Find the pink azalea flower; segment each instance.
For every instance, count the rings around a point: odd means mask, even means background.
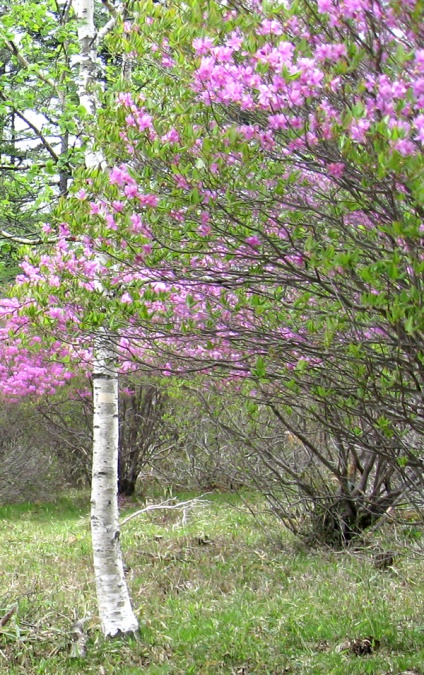
[[[193,40],[193,47],[197,55],[202,55],[206,54],[210,51],[213,46],[213,40],[208,37],[203,37],[201,38],[197,38]]]
[[[119,186],[123,186],[125,183],[125,179],[126,175],[122,169],[114,166],[109,175],[109,182],[112,184],[116,184]]]
[[[345,165],[342,163],[331,163],[326,167],[328,171],[329,174],[334,177],[339,178],[343,175],[345,169]]]

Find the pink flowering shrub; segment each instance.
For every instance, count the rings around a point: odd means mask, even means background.
[[[221,3],[198,2],[192,8],[171,2],[151,8],[148,23],[141,15],[136,30],[124,33],[128,49],[139,54],[141,72],[148,58],[150,78],[139,97],[125,92],[118,96],[115,109],[100,116],[99,136],[110,161],[110,172],[82,182],[64,208],[58,243],[51,255],[24,262],[20,296],[30,298],[62,338],[71,328],[73,354],[84,349],[90,330],[104,324],[115,334],[124,373],[140,361],[165,374],[198,372],[255,386],[256,400],[272,409],[279,422],[333,474],[352,531],[370,523],[401,494],[404,478],[397,469],[408,464],[419,483],[421,462],[419,447],[424,428],[420,403],[424,357],[422,272],[424,263],[423,226],[424,53],[420,38],[422,11],[414,1],[348,0],[265,4],[254,0],[232,4],[231,12]],[[371,475],[372,506],[363,497]],[[323,485],[333,500],[335,491],[324,477]],[[101,276],[103,292],[96,291],[95,279]],[[356,466],[354,482],[349,473],[352,462]]]

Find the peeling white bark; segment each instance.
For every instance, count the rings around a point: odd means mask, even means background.
[[[99,614],[103,632],[107,636],[135,632],[138,628],[138,621],[132,609],[124,573],[120,542],[118,511],[118,378],[116,366],[116,355],[107,331],[99,329],[94,336],[93,391],[94,401],[93,426],[93,462],[91,508],[91,523],[94,566]],[[79,93],[80,102],[90,114],[94,115],[97,107],[96,90],[96,47],[98,43],[94,21],[94,0],[73,0],[74,9],[79,21],[80,66]],[[85,159],[88,167],[103,167],[105,157],[88,146]],[[103,288],[99,278],[98,289]]]

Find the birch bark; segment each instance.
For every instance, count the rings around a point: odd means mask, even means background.
[[[93,428],[93,463],[91,505],[91,523],[93,554],[98,606],[103,633],[107,636],[137,631],[138,622],[133,612],[124,573],[120,544],[117,494],[118,472],[118,379],[116,370],[115,355],[107,333],[98,331],[95,337],[95,352],[93,370],[93,395],[94,399]]]
[[[93,388],[94,403],[93,424],[93,458],[91,504],[91,525],[94,567],[99,614],[103,632],[107,636],[135,632],[138,628],[138,622],[132,608],[124,573],[120,542],[118,511],[118,381],[115,350],[106,329],[99,329],[94,337]],[[96,63],[98,36],[94,22],[94,0],[73,0],[73,7],[79,21],[80,66],[79,93],[80,102],[91,115],[95,114],[97,105],[96,88],[97,67]],[[88,167],[101,167],[105,163],[101,152],[94,152],[88,143],[85,160]],[[101,289],[101,279],[98,283]]]

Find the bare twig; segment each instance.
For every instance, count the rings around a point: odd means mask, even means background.
[[[0,629],[4,627],[15,613],[17,610],[17,605],[13,605],[0,620]]]
[[[128,516],[121,521],[120,526],[121,527],[134,518],[142,514],[150,511],[159,510],[169,510],[184,509],[191,508],[199,504],[208,504],[209,501],[201,498],[210,493],[205,493],[198,498],[191,499],[183,502],[171,503],[174,500],[169,499],[159,504],[151,504],[144,508],[139,510]]]
[[[25,68],[31,68],[32,72],[34,72],[38,79],[39,79],[54,89],[56,89],[56,83],[45,74],[42,70],[38,69],[34,70],[34,64],[30,64],[19,48],[14,41],[5,39],[4,43],[6,47],[16,58],[21,65]]]
[[[39,245],[49,243],[54,243],[58,241],[57,237],[53,238],[44,239],[39,237],[35,238],[28,238],[17,236],[4,230],[0,230],[0,238],[4,238],[12,240],[14,243],[26,245]]]
[[[9,104],[7,97],[0,90],[0,98],[8,104],[15,115],[19,117],[30,129],[32,129],[41,143],[49,153],[55,162],[59,161],[59,157],[54,149],[44,135],[41,130],[13,105]]]
[[[402,500],[405,494],[403,490],[388,507],[381,516],[375,524],[370,528],[366,530],[368,535],[372,534],[378,530],[382,527],[389,517],[391,517],[396,507]]]

